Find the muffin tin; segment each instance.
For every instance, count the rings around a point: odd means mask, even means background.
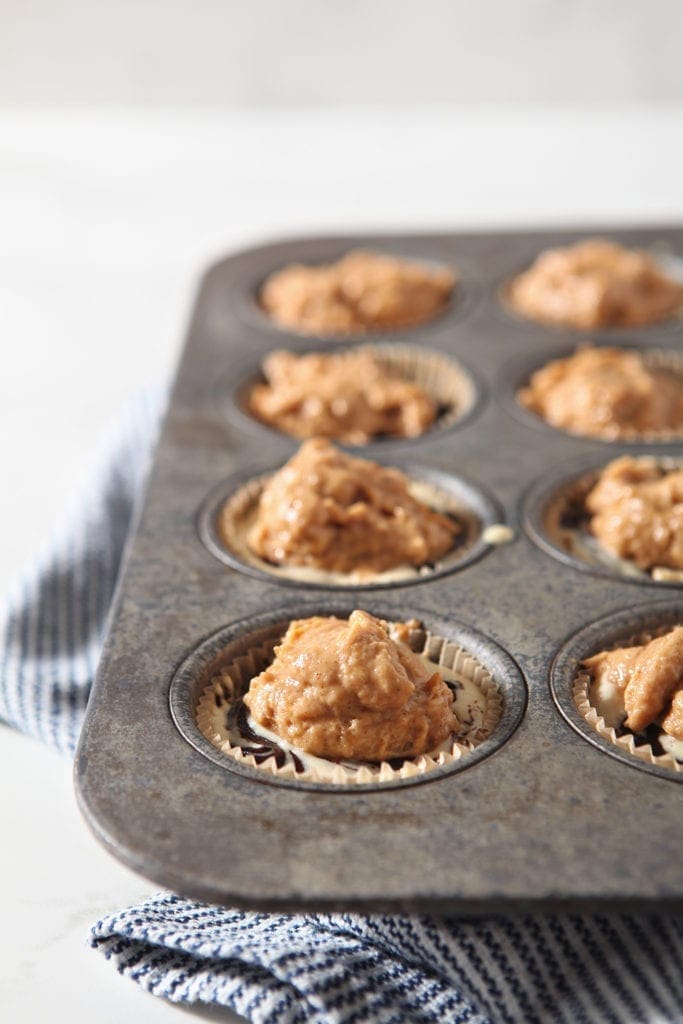
[[[526,908],[683,908],[680,850],[683,839],[683,774],[650,769],[577,723],[568,698],[577,661],[618,636],[683,616],[680,592],[674,587],[580,571],[537,542],[538,518],[525,495],[542,493],[545,481],[584,460],[594,466],[626,452],[677,455],[683,444],[611,444],[539,427],[511,399],[521,368],[539,365],[572,349],[583,336],[514,318],[501,304],[500,285],[542,249],[597,234],[631,245],[683,253],[683,228],[299,239],[260,247],[216,263],[203,279],[143,506],[131,539],[76,760],[76,789],[86,819],[111,852],[144,875],[183,894],[232,905],[292,911],[338,909],[480,913]],[[206,543],[214,501],[240,482],[281,464],[298,448],[296,442],[251,420],[236,405],[260,359],[275,348],[329,351],[347,342],[296,336],[272,325],[256,307],[255,290],[268,273],[291,261],[326,262],[357,246],[458,266],[462,279],[452,307],[429,325],[349,342],[424,345],[459,362],[470,374],[478,395],[466,420],[411,440],[381,440],[354,451],[388,464],[409,465],[436,479],[465,481],[514,532],[514,540],[388,589],[351,587],[327,591],[245,569]],[[230,642],[243,640],[261,626],[316,613],[349,612],[355,605],[394,620],[414,616],[480,658],[504,691],[504,719],[493,737],[453,769],[387,785],[344,787],[276,782],[264,772],[233,763],[203,738],[192,717],[203,666]],[[669,324],[590,336],[600,343],[682,351],[683,325]]]

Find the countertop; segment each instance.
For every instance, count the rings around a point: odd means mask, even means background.
[[[0,417],[5,485],[0,513],[0,587],[3,591],[28,557],[47,540],[52,525],[96,456],[97,446],[119,408],[133,391],[169,378],[178,353],[197,280],[203,266],[225,252],[269,238],[360,229],[445,229],[563,224],[610,225],[680,222],[683,218],[681,105],[635,108],[514,108],[378,110],[218,111],[6,110],[0,114],[0,311]],[[5,925],[0,935],[0,1007],[14,1024],[50,1017],[75,1021],[170,1020],[181,1011],[140,991],[86,946],[89,925],[101,915],[147,897],[155,888],[117,864],[91,837],[75,808],[69,763],[30,740],[0,726],[0,766],[4,835],[0,850]]]

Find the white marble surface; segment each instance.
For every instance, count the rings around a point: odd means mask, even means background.
[[[203,265],[226,250],[271,236],[359,228],[448,228],[520,224],[680,222],[683,218],[680,170],[683,155],[682,106],[638,108],[372,111],[184,112],[3,111],[0,115],[0,430],[4,484],[0,510],[0,590],[46,535],[79,480],[111,418],[131,391],[168,376],[176,357],[197,276]],[[3,1019],[21,1024],[41,1019],[110,1022],[179,1018],[179,1010],[143,994],[85,946],[89,924],[101,914],[148,895],[154,888],[117,864],[91,839],[74,806],[69,765],[31,741],[0,727],[3,839],[0,845],[0,876],[5,880],[0,945],[0,1005]]]

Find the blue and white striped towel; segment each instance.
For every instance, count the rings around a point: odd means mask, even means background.
[[[683,939],[679,921],[668,916],[584,915],[543,915],[475,920],[332,914],[292,916],[242,913],[161,894],[139,906],[105,918],[92,927],[91,942],[124,973],[151,992],[177,1002],[223,1005],[261,1024],[451,1024],[518,1024],[676,1024],[683,1021]],[[157,417],[153,406],[146,402],[126,419],[125,428],[89,491],[45,557],[34,566],[10,598],[4,623],[0,668],[0,717],[72,755],[87,699],[134,500],[144,476]]]

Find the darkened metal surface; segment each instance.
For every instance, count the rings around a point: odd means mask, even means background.
[[[500,307],[499,286],[544,247],[572,242],[581,231],[545,233],[306,239],[274,244],[240,254],[211,267],[202,283],[142,514],[129,552],[75,765],[80,805],[96,834],[116,856],[148,877],[188,895],[241,906],[290,909],[343,908],[479,913],[517,908],[682,906],[683,789],[674,778],[640,770],[606,753],[563,718],[566,674],[555,676],[556,707],[548,684],[551,665],[568,638],[610,613],[676,599],[671,590],[583,573],[550,557],[518,528],[520,496],[560,462],[581,456],[609,459],[634,447],[581,439],[533,426],[524,415],[511,414],[506,366],[540,364],[572,347],[583,336],[529,324]],[[274,328],[253,305],[253,289],[270,271],[289,261],[326,261],[357,245],[455,264],[463,270],[461,298],[430,327],[398,331],[391,340],[427,344],[461,359],[482,385],[483,400],[471,418],[456,429],[367,446],[363,453],[465,476],[500,501],[517,539],[450,575],[380,593],[335,591],[334,605],[415,610],[444,633],[465,626],[503,648],[524,674],[530,697],[522,721],[496,753],[458,771],[414,785],[368,792],[337,792],[271,785],[260,774],[232,771],[203,754],[180,733],[170,711],[169,692],[173,675],[203,641],[236,622],[286,607],[330,606],[324,593],[246,575],[220,563],[198,539],[197,518],[208,493],[233,474],[286,461],[297,444],[226,410],[216,398],[218,382],[238,383],[259,358],[276,347],[311,349],[311,341]],[[683,327],[665,326],[592,335],[603,342],[634,341],[643,347],[682,349]],[[683,228],[600,232],[631,245],[660,245],[683,253]],[[522,682],[509,677],[519,710],[525,705]],[[646,450],[674,454],[676,446],[652,444]]]

